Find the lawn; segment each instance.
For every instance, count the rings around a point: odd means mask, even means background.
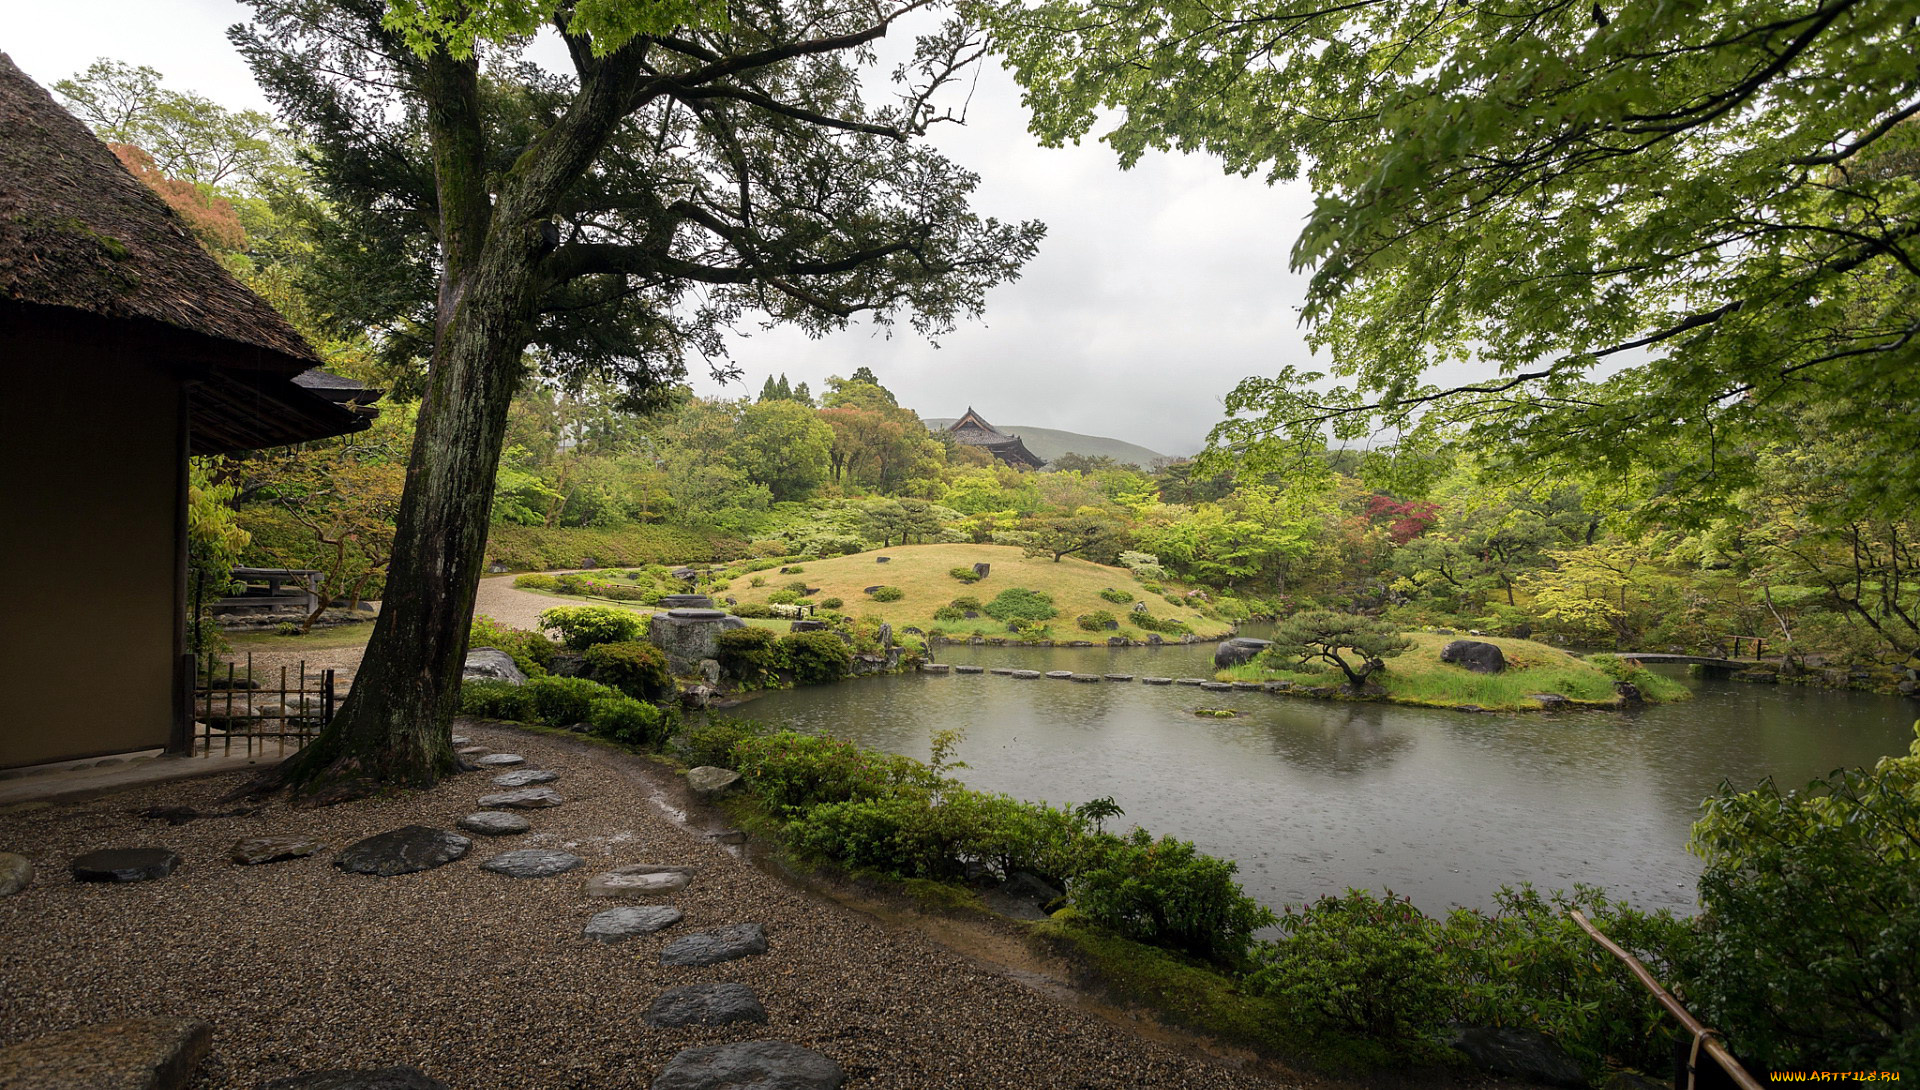
[[[966,596],[985,604],[1010,587],[1049,594],[1058,615],[1049,621],[1053,640],[1085,639],[1099,641],[1117,635],[1144,641],[1148,631],[1129,622],[1133,603],[1145,602],[1153,618],[1182,620],[1203,638],[1218,638],[1231,632],[1231,623],[1207,617],[1185,602],[1186,588],[1164,583],[1162,593],[1150,593],[1129,571],[1073,558],[1029,558],[1018,547],[974,544],[941,544],[904,546],[797,564],[787,575],[773,569],[735,579],[715,596],[736,598],[740,603],[762,603],[787,584],[801,582],[819,592],[804,599],[813,603],[832,598],[842,599],[841,611],[856,616],[876,616],[898,627],[911,626],[950,637],[1010,635],[1007,624],[984,614],[972,619],[936,620],[934,611]],[[1117,631],[1085,631],[1076,626],[1075,617],[1105,610],[1121,623]],[[980,561],[992,565],[988,577],[968,584],[949,574],[954,569],[969,569]],[[898,587],[903,597],[893,602],[874,601],[865,589],[879,586]],[[1108,588],[1131,595],[1133,600],[1117,604],[1099,596]],[[753,587],[755,575],[765,584]]]
[[[1369,679],[1384,686],[1389,702],[1451,708],[1470,704],[1489,710],[1532,710],[1541,707],[1531,694],[1554,693],[1586,706],[1614,704],[1613,677],[1591,663],[1558,648],[1528,640],[1493,637],[1473,637],[1500,647],[1509,667],[1499,674],[1481,674],[1439,660],[1440,649],[1457,637],[1410,631],[1414,646],[1398,656],[1387,659],[1387,669]],[[1312,687],[1345,683],[1338,671],[1276,670],[1255,662],[1218,672],[1222,680],[1283,680]],[[1688,699],[1691,693],[1682,683],[1641,668],[1627,675],[1650,703]]]

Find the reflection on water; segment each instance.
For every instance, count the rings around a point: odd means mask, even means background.
[[[1918,707],[1911,701],[1860,694],[1696,681],[1696,700],[1632,713],[1480,715],[1133,683],[1084,684],[983,675],[902,675],[762,696],[740,712],[780,725],[822,731],[924,759],[932,731],[964,728],[962,778],[975,787],[1064,805],[1112,794],[1130,822],[1195,841],[1203,850],[1238,860],[1247,891],[1271,905],[1303,901],[1352,886],[1405,893],[1430,912],[1455,904],[1486,905],[1497,886],[1525,880],[1550,888],[1593,882],[1644,907],[1691,908],[1698,865],[1684,846],[1701,801],[1724,779],[1744,787],[1770,775],[1789,785],[1905,750]],[[1150,649],[948,647],[941,661],[1043,670],[1207,677],[1212,645]],[[1199,706],[1234,708],[1236,719],[1201,719],[1191,713]]]

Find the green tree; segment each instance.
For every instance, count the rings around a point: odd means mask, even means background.
[[[979,219],[964,204],[976,180],[914,139],[937,113],[932,97],[977,55],[978,33],[956,18],[938,26],[903,69],[900,103],[873,109],[858,97],[866,50],[909,9],[799,5],[494,0],[463,5],[441,0],[249,0],[256,21],[231,33],[270,96],[313,148],[317,183],[338,211],[314,275],[334,293],[336,321],[380,329],[386,358],[399,365],[428,364],[386,596],[353,692],[328,730],[276,773],[304,790],[356,792],[384,782],[429,783],[454,766],[449,732],[510,401],[528,371],[528,348],[551,371],[615,375],[636,404],[658,404],[690,353],[713,355],[734,319],[750,309],[820,334],[859,314],[936,330],[980,309],[986,287],[1008,277],[1033,250],[1040,228]],[[557,33],[573,71],[550,75],[520,57],[539,29]]]
[[[1126,540],[1122,524],[1112,517],[1087,509],[1071,515],[1040,520],[1029,531],[1030,537],[1024,549],[1025,555],[1032,557],[1050,556],[1057,564],[1065,555],[1080,555],[1100,563],[1109,562],[1124,547]]]
[[[162,85],[163,75],[155,69],[102,58],[72,78],[53,84],[64,105],[106,142],[136,146],[148,155],[159,173],[203,187],[225,187],[256,195],[274,183],[286,181],[297,173],[289,145],[269,115],[256,110],[231,111],[200,95],[168,89]]]
[[[1913,176],[1920,161],[1920,71],[1912,66],[1914,0],[1731,0],[1675,5],[1563,0],[1520,8],[1430,0],[1143,2],[1047,0],[1003,6],[999,34],[1046,140],[1079,139],[1102,117],[1118,118],[1103,137],[1128,165],[1153,148],[1212,152],[1233,172],[1308,179],[1318,197],[1293,259],[1313,272],[1304,314],[1335,378],[1297,368],[1245,382],[1226,400],[1230,418],[1213,433],[1214,448],[1259,453],[1278,436],[1317,450],[1327,426],[1350,438],[1385,422],[1441,431],[1456,422],[1484,447],[1520,459],[1656,472],[1679,499],[1734,490],[1752,479],[1746,447],[1796,437],[1809,407],[1827,406],[1831,431],[1857,441],[1857,460],[1835,468],[1854,508],[1894,513],[1920,502],[1920,448],[1889,422],[1914,418],[1920,387],[1910,380],[1920,356],[1920,187]],[[1421,378],[1433,363],[1474,359],[1500,377],[1441,390]]]
[[[1386,669],[1385,659],[1397,656],[1412,646],[1412,641],[1401,635],[1386,622],[1361,616],[1324,610],[1309,610],[1293,615],[1278,625],[1273,635],[1273,645],[1266,653],[1282,656],[1295,656],[1301,664],[1322,662],[1340,669],[1352,688],[1360,689],[1371,675]]]
[[[735,440],[728,446],[728,459],[748,481],[768,488],[778,502],[804,497],[826,479],[834,432],[811,410],[789,399],[776,399],[746,406],[740,414]]]

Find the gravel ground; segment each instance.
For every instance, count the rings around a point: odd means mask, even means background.
[[[62,806],[0,814],[0,849],[28,855],[40,873],[36,884],[0,905],[0,1045],[88,1023],[132,1016],[200,1017],[215,1024],[214,1050],[192,1086],[248,1088],[303,1069],[413,1064],[461,1089],[643,1087],[674,1053],[692,1045],[759,1038],[784,1039],[824,1052],[847,1068],[850,1088],[1251,1088],[1277,1085],[1224,1064],[1155,1043],[974,964],[911,929],[891,927],[793,889],[664,818],[650,801],[653,791],[630,759],[502,728],[462,724],[461,733],[559,772],[563,807],[531,812],[533,833],[495,840],[479,837],[465,859],[432,871],[385,879],[346,874],[331,866],[332,849],[410,823],[448,828],[492,787],[490,772],[458,775],[427,792],[300,812],[275,801],[257,813],[168,826],[133,816],[151,805],[211,808],[239,779],[220,777],[149,788]],[[657,900],[685,910],[682,924],[612,947],[582,937],[587,917],[613,904],[580,895],[586,876],[635,861],[699,866],[692,888]],[[649,1029],[640,1015],[669,986],[698,981],[742,981],[758,991],[772,1017],[767,1027]],[[134,886],[82,885],[66,879],[67,860],[97,847],[169,846],[186,860],[170,878]],[[766,924],[769,954],[702,969],[659,967],[658,950],[679,934],[750,920]],[[558,847],[586,857],[586,867],[552,879],[520,880],[481,871],[479,864],[500,850]],[[289,833],[322,839],[331,850],[303,860],[248,868],[225,862],[236,838]]]

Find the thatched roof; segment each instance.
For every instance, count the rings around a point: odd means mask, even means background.
[[[368,415],[295,384],[294,378],[321,362],[316,352],[271,306],[240,284],[203,249],[168,205],[126,171],[109,148],[0,52],[0,312],[80,337],[134,344],[142,354],[179,370],[192,386],[194,450],[203,454],[302,441],[364,428]],[[363,406],[379,396],[368,390]]]

